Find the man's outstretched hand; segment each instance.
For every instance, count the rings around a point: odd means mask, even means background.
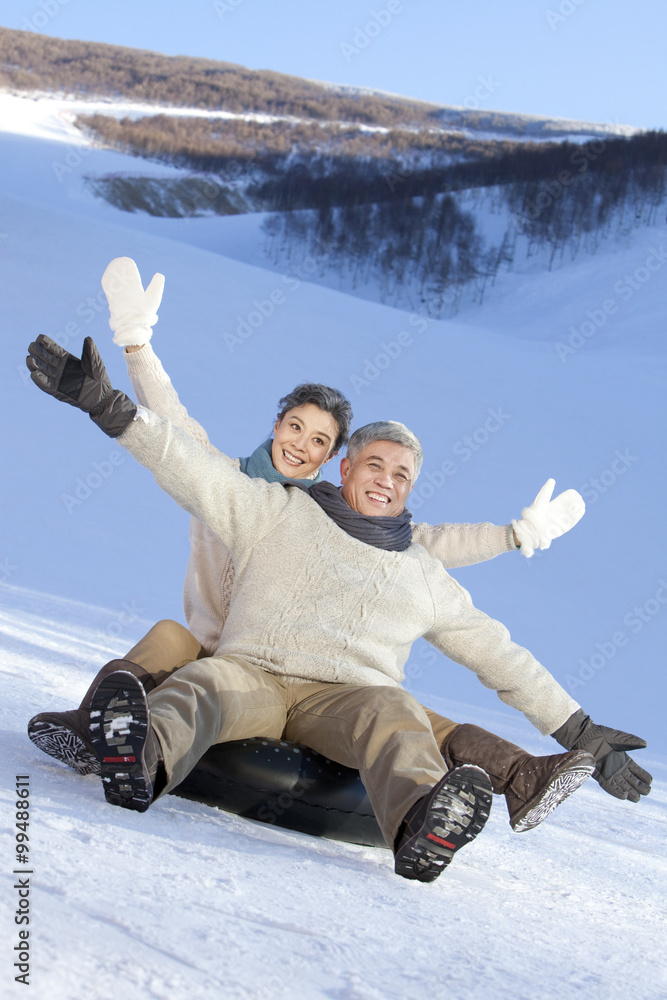
[[[41,334],[29,347],[29,352],[26,362],[33,382],[43,391],[88,413],[93,421],[110,437],[119,437],[136,415],[136,404],[121,391],[113,389],[94,341],[88,336],[84,341],[82,355],[80,359],[71,354],[50,338]]]
[[[520,546],[522,554],[530,558],[536,549],[544,550],[549,548],[552,540],[561,536],[577,524],[585,512],[585,501],[575,489],[568,489],[551,500],[556,481],[551,477],[544,485],[530,506],[523,509],[521,519],[512,521],[515,536]]]
[[[559,744],[569,750],[585,750],[595,757],[598,766],[592,775],[604,790],[615,797],[639,802],[641,795],[649,795],[652,776],[635,762],[626,751],[646,748],[646,741],[639,737],[593,723],[582,709],[578,709],[561,727],[552,734]]]

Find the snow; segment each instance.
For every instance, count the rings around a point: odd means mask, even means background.
[[[88,145],[71,131],[71,119],[42,102],[22,99],[21,111],[0,138],[5,181],[0,199],[1,286],[8,362],[2,371],[5,536],[0,551],[3,900],[3,996],[22,996],[11,966],[19,928],[14,922],[15,775],[31,776],[31,982],[37,997],[98,1000],[124,995],[134,998],[397,998],[562,998],[658,1000],[667,996],[664,924],[667,749],[664,725],[664,652],[667,635],[667,567],[663,510],[665,447],[664,270],[643,272],[649,253],[665,254],[663,222],[546,274],[529,264],[502,278],[481,307],[464,309],[454,321],[430,321],[310,281],[307,257],[300,278],[262,260],[257,218],[159,220],[121,213],[92,198],[82,182],[86,173],[147,171],[146,163]],[[657,777],[651,796],[637,805],[612,799],[591,780],[535,831],[513,835],[499,798],[484,832],[431,887],[396,878],[389,852],[316,839],[243,819],[169,796],[141,815],[107,806],[97,777],[81,777],[38,752],[26,737],[26,722],[38,710],[74,708],[100,665],[126,652],[158,617],[182,618],[180,594],[187,552],[187,518],[125,454],[80,414],[40,395],[25,376],[25,347],[37,333],[48,333],[77,353],[84,335],[95,337],[116,386],[130,388],[121,355],[111,342],[98,280],[110,258],[133,255],[146,281],[158,269],[168,280],[153,343],[185,402],[220,447],[246,455],[270,429],[278,397],[304,377],[339,385],[353,401],[356,424],[383,417],[402,419],[422,436],[427,460],[412,497],[419,519],[507,521],[532,500],[547,477],[584,492],[589,508],[578,528],[529,561],[515,554],[455,573],[481,608],[506,623],[598,721],[637,732],[650,742],[636,758]],[[541,754],[556,748],[461,670],[418,643],[408,666],[407,687],[443,714],[482,725]],[[563,362],[556,348],[611,296],[620,307]],[[638,286],[626,300],[613,287],[628,274]],[[252,334],[233,344],[240,323],[253,316]],[[149,164],[155,177],[171,169]],[[276,289],[284,300],[267,308]]]
[[[31,913],[32,981],[36,996],[57,1000],[108,1000],[116,996],[194,1000],[219,995],[227,1000],[283,997],[418,1000],[430,996],[561,1000],[565,997],[653,1000],[666,996],[667,951],[664,935],[666,768],[653,758],[645,762],[660,778],[650,798],[639,805],[613,801],[589,782],[538,828],[523,835],[511,833],[503,801],[497,798],[487,828],[431,887],[396,878],[389,851],[323,840],[242,819],[189,801],[167,796],[143,815],[107,806],[97,777],[82,778],[38,752],[25,737],[25,717],[47,707],[54,710],[74,706],[98,667],[143,633],[149,622],[136,621],[131,635],[109,641],[106,610],[5,584],[2,623],[2,781],[4,898],[12,900],[14,774],[31,774]],[[448,701],[434,706],[467,717],[528,745],[536,739],[526,722]],[[5,908],[3,933],[5,970],[18,932]],[[3,996],[23,995],[9,981]]]
[[[162,105],[148,102],[100,98],[83,99],[63,94],[1,92],[0,97],[0,119],[3,123],[3,131],[23,135],[32,135],[59,142],[70,141],[83,145],[87,142],[74,124],[76,116],[99,114],[117,118],[137,118],[156,115],[223,120],[235,120],[269,124],[285,122],[295,124],[316,124],[324,129],[335,127],[364,132],[386,134],[391,130],[387,127],[342,121],[333,123],[319,119],[308,119],[295,116],[250,112],[243,113],[195,107]],[[628,125],[581,123],[556,118],[550,121],[556,131],[557,139],[580,143],[586,142],[605,134],[630,136],[642,130]],[[459,132],[482,140],[509,141],[521,141],[516,130],[456,128],[444,123],[428,131],[446,133]],[[527,131],[534,130],[536,134],[530,135],[530,142],[554,141],[554,135],[537,135],[537,127],[549,127],[549,121],[529,116],[524,119],[498,113],[500,118],[515,118],[515,124],[525,124]],[[336,87],[331,89],[380,94],[383,92]],[[417,131],[414,126],[399,125],[391,127],[398,131]],[[453,107],[443,112],[465,113],[468,109]],[[28,102],[38,105],[37,109],[27,107]]]

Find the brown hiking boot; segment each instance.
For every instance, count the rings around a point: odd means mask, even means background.
[[[560,754],[536,757],[519,747],[471,724],[463,724],[454,729],[441,750],[449,766],[470,763],[480,766],[489,774],[494,792],[505,796],[512,829],[516,832],[524,832],[537,826],[563,801],[586,781],[595,770],[595,758],[583,751],[574,751]]]
[[[141,667],[127,660],[113,660],[103,666],[97,674],[85,695],[78,709],[55,712],[44,712],[33,717],[29,722],[27,727],[29,738],[43,752],[72,768],[82,775],[93,774],[100,774],[100,766],[91,739],[89,729],[89,713],[92,696],[103,678],[114,671],[121,669],[131,672],[139,679],[146,690],[150,691],[155,686],[153,678]]]
[[[527,760],[517,769],[511,782],[504,791],[510,818],[510,824],[515,832],[524,832],[538,825],[566,798],[580,787],[591,775],[595,768],[595,759],[583,750],[568,753],[539,757],[527,756]]]
[[[88,734],[88,711],[80,709],[58,712],[44,712],[33,717],[28,724],[28,735],[32,742],[42,751],[74,769],[82,775],[94,773],[100,775],[100,766]]]

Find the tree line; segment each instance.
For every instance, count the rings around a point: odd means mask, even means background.
[[[100,43],[64,40],[30,32],[0,28],[0,87],[7,89],[56,91],[84,97],[101,96],[152,102],[170,106],[286,115],[317,120],[348,121],[387,126],[427,124],[436,125],[437,106],[401,98],[337,88],[266,70],[250,70],[235,64],[200,58],[173,56]]]
[[[329,124],[325,130],[315,123],[282,121],[266,123],[250,119],[204,119],[165,115],[117,119],[101,115],[81,116],[78,124],[111,146],[139,156],[159,159],[181,167],[225,176],[252,162],[257,178],[252,194],[263,206],[286,211],[354,203],[399,202],[474,187],[513,186],[512,209],[530,227],[565,189],[585,192],[585,179],[594,176],[605,191],[603,202],[618,200],[626,183],[649,190],[659,185],[667,160],[667,135],[663,132],[645,132],[629,137],[609,136],[578,145],[570,141],[534,143],[472,139],[460,134],[435,134],[429,130],[394,130],[378,133]]]
[[[503,268],[511,268],[519,249],[529,255],[545,250],[545,267],[568,255],[571,260],[581,251],[594,252],[605,237],[623,235],[640,224],[653,223],[664,207],[667,194],[667,134],[647,133],[633,138],[575,146],[523,148],[493,160],[458,165],[444,172],[431,170],[409,174],[404,185],[387,192],[380,179],[366,176],[367,187],[350,179],[334,187],[332,175],[323,186],[324,195],[316,208],[305,207],[312,196],[306,176],[293,176],[286,201],[293,206],[272,214],[265,223],[267,253],[282,266],[289,267],[306,254],[319,261],[321,273],[334,273],[354,288],[371,281],[378,286],[383,301],[416,309],[425,308],[434,316],[455,313],[464,290],[478,303]],[[505,220],[501,237],[493,242],[484,237],[476,219],[493,212]],[[484,211],[478,214],[467,207],[472,198],[458,199],[451,191],[478,188]],[[356,164],[356,169],[368,171],[368,165]]]
[[[197,118],[164,114],[120,119],[100,114],[78,116],[77,124],[104,142],[132,155],[156,158],[196,169],[221,170],[228,159],[247,159],[259,156],[346,157],[352,160],[366,157],[383,162],[387,170],[411,170],[421,161],[449,163],[453,156],[473,158],[489,154],[492,150],[515,147],[512,143],[501,144],[471,139],[460,133],[435,132],[431,129],[390,129],[379,131],[366,131],[347,123],[327,122],[325,127],[315,122],[289,120],[259,121],[252,118]]]
[[[519,138],[559,138],[577,124],[488,110],[475,106],[454,108],[366,90],[323,84],[267,70],[253,70],[223,61],[167,55],[108,44],[54,38],[29,30],[24,32],[0,27],[0,88],[63,93],[80,97],[121,98],[178,107],[285,115],[317,121],[348,122],[397,129],[430,129],[437,134],[467,130],[511,134]]]
[[[652,131],[627,138],[612,136],[582,144],[569,142],[532,144],[470,140],[458,135],[433,151],[417,132],[410,134],[398,151],[375,133],[326,130],[307,124],[196,120],[163,115],[131,121],[98,116],[86,118],[85,125],[110,144],[145,157],[153,156],[199,173],[174,180],[127,177],[95,178],[90,181],[96,192],[121,208],[174,216],[261,211],[275,212],[266,225],[268,253],[283,264],[325,245],[328,249],[323,266],[354,286],[374,278],[387,302],[408,294],[436,312],[455,307],[463,287],[480,297],[502,267],[512,266],[519,236],[527,237],[529,253],[546,246],[549,266],[560,256],[593,249],[611,232],[653,220],[666,195],[667,134]],[[483,190],[489,206],[507,217],[506,231],[497,246],[486,246],[473,217],[452,195],[459,191]]]

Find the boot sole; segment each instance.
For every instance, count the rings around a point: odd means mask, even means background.
[[[78,734],[72,729],[64,725],[46,721],[28,724],[28,736],[38,749],[75,770],[81,775],[100,774],[100,764],[95,755]]]
[[[395,873],[405,878],[427,882],[433,882],[451,861],[455,852],[472,841],[482,830],[489,816],[492,800],[491,782],[485,771],[475,765],[462,765],[452,770],[442,778],[429,794],[430,802],[421,829],[400,847],[395,857]]]
[[[90,711],[90,736],[98,758],[106,800],[109,804],[142,812],[147,810],[153,799],[153,783],[145,764],[144,751],[149,730],[150,713],[144,688],[134,675],[126,671],[119,670],[103,679],[93,694]]]
[[[513,822],[512,829],[518,833],[532,829],[538,825],[545,819],[570,795],[574,792],[592,775],[596,765],[593,756],[582,750],[579,755],[580,759],[575,759],[564,765],[561,773],[556,772],[545,788],[541,791],[537,800],[526,805],[526,811]]]

